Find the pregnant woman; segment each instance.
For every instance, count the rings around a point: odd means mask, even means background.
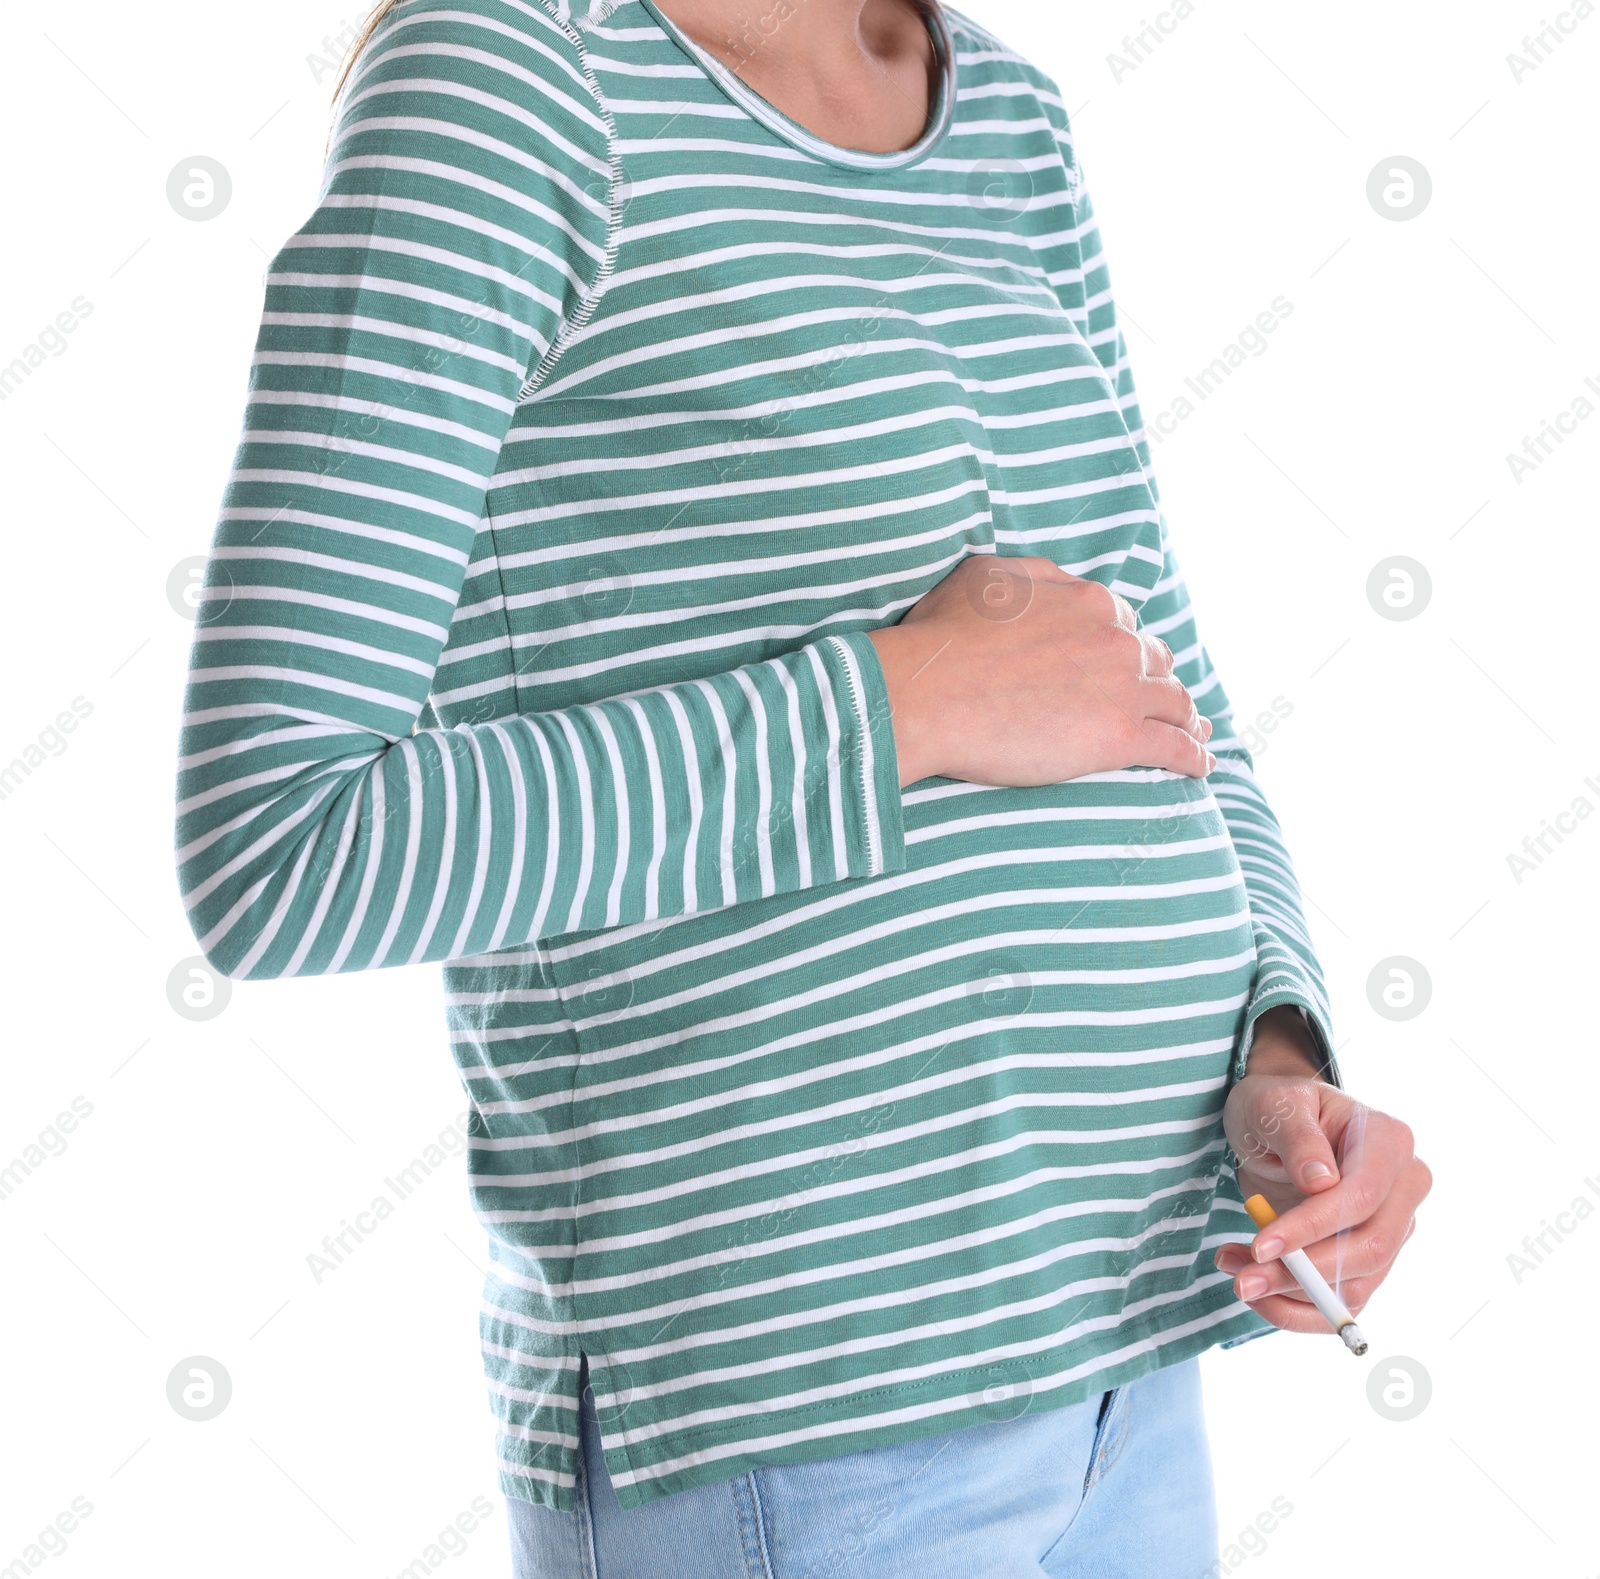
[[[1290,863],[1200,638],[1167,533],[1097,233],[1061,98],[1049,79],[957,13],[908,1],[726,0],[400,0],[380,8],[342,93],[320,200],[271,263],[243,434],[214,539],[186,698],[177,837],[181,887],[204,956],[227,976],[258,979],[442,962],[450,1041],[472,1108],[470,1187],[491,1251],[480,1330],[519,1576],[633,1579],[1075,1575],[1200,1579],[1217,1555],[1196,1356],[1279,1327],[1331,1336],[1275,1258],[1304,1246],[1358,1313],[1409,1232],[1429,1180],[1406,1127],[1345,1095]],[[1284,1215],[1256,1239],[1240,1199],[1260,1189]]]

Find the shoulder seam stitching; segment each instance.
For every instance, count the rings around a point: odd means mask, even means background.
[[[576,27],[565,18],[553,15],[553,19],[576,51],[582,72],[606,129],[609,173],[607,229],[601,263],[582,301],[562,322],[539,365],[527,376],[516,397],[519,404],[537,391],[566,347],[588,322],[599,302],[615,266],[622,215],[619,200],[621,177],[619,138],[614,116],[590,64],[585,44]]]

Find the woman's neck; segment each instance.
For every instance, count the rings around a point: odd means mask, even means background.
[[[895,152],[916,142],[925,130],[936,85],[936,56],[918,0],[654,0],[679,28],[789,117],[828,142],[870,152]]]

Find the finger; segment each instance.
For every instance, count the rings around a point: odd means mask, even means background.
[[[1229,1264],[1218,1268],[1233,1278],[1235,1295],[1245,1303],[1256,1304],[1266,1297],[1279,1297],[1310,1304],[1310,1297],[1281,1261],[1260,1265],[1247,1260],[1243,1265]],[[1345,1267],[1341,1275],[1335,1275],[1332,1263],[1319,1269],[1336,1294],[1354,1313],[1358,1307],[1356,1302],[1368,1298],[1393,1269],[1392,1256],[1390,1261],[1372,1271],[1358,1274]]]
[[[1425,1166],[1415,1159],[1373,1215],[1360,1225],[1306,1247],[1304,1252],[1329,1283],[1338,1288],[1351,1279],[1387,1275],[1404,1244],[1415,1231],[1415,1214],[1428,1189]]]
[[[1302,1091],[1289,1085],[1273,1096],[1280,1102],[1285,1091],[1291,1094],[1292,1108],[1287,1114],[1274,1113],[1275,1124],[1271,1135],[1270,1148],[1283,1165],[1285,1178],[1308,1194],[1326,1190],[1337,1183],[1340,1171],[1334,1148],[1320,1122],[1321,1105],[1318,1093],[1309,1083]],[[1269,1093],[1263,1091],[1264,1102]]]
[[[1416,1230],[1415,1213],[1431,1186],[1431,1176],[1421,1160],[1416,1158],[1375,1213],[1362,1224],[1306,1247],[1305,1255],[1342,1298],[1347,1289],[1366,1279],[1375,1287],[1392,1268],[1401,1248]],[[1289,1270],[1281,1261],[1256,1263],[1245,1246],[1232,1243],[1220,1247],[1213,1257],[1218,1268],[1236,1279],[1236,1292],[1246,1301],[1267,1292],[1294,1298],[1305,1296]]]
[[[1143,727],[1144,737],[1148,744],[1146,766],[1165,769],[1192,777],[1205,777],[1215,766],[1215,758],[1196,737],[1172,725],[1147,718]]]
[[[1137,702],[1145,717],[1155,719],[1177,727],[1199,739],[1202,720],[1192,696],[1184,685],[1174,676],[1140,678],[1136,683]]]
[[[1175,660],[1169,645],[1162,639],[1142,630],[1140,634],[1144,649],[1144,665],[1146,675],[1153,678],[1163,678],[1174,674]]]
[[[1277,1296],[1304,1301],[1308,1298],[1281,1261],[1257,1265],[1243,1247],[1231,1246],[1226,1248],[1230,1253],[1218,1252],[1215,1259],[1218,1269],[1233,1279],[1235,1295],[1245,1303],[1254,1303],[1268,1296]]]
[[[1313,1307],[1299,1304],[1279,1296],[1273,1296],[1251,1304],[1250,1308],[1274,1326],[1286,1331],[1302,1333],[1332,1333],[1327,1323]]]
[[[1281,1329],[1299,1333],[1332,1335],[1333,1330],[1327,1320],[1309,1302],[1293,1299],[1285,1295],[1270,1295],[1261,1299],[1248,1302],[1253,1311]],[[1367,1303],[1372,1289],[1362,1289],[1358,1295],[1353,1288],[1344,1302],[1353,1315],[1359,1316]]]
[[[1373,1215],[1414,1161],[1413,1138],[1408,1125],[1376,1110],[1361,1108],[1345,1127],[1338,1162],[1342,1173],[1337,1183],[1295,1205],[1259,1232],[1252,1246],[1252,1256],[1261,1261],[1277,1259],[1285,1250],[1310,1246],[1345,1229],[1356,1227]]]
[[[1045,556],[998,556],[1008,565],[1018,567],[1020,572],[1035,580],[1062,583],[1073,583],[1085,579],[1068,572],[1054,561]]]

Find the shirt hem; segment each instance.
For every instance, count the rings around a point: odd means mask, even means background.
[[[913,1383],[875,1392],[874,1399],[881,1406],[928,1396],[930,1387],[968,1387],[970,1402],[964,1407],[888,1424],[872,1417],[859,1419],[860,1397],[761,1414],[762,1430],[772,1432],[800,1421],[817,1429],[817,1435],[773,1449],[721,1453],[698,1464],[612,1485],[621,1507],[639,1507],[679,1491],[730,1480],[754,1468],[826,1460],[897,1443],[949,1434],[964,1427],[1072,1405],[1215,1347],[1232,1347],[1275,1330],[1233,1296],[1231,1281],[1200,1291],[1178,1311],[1168,1307],[1161,1322],[1129,1322],[1116,1330],[1117,1352],[1139,1351],[1064,1383],[1055,1379],[1085,1363],[1075,1344],[1022,1361],[1007,1358],[942,1375],[933,1382]],[[749,1434],[749,1418],[738,1418],[658,1443],[669,1455],[712,1454]],[[501,1462],[500,1487],[506,1496],[572,1510],[575,1505],[572,1488],[510,1473]],[[624,1462],[624,1453],[613,1449],[608,1457],[624,1475],[638,1473]],[[857,1418],[856,1430],[845,1424]]]

